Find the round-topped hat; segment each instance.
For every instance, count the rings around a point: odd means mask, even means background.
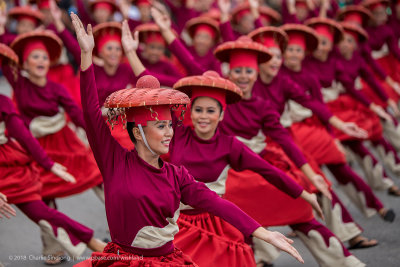
[[[96,8],[101,8],[109,10],[111,14],[119,10],[119,9],[115,1],[113,0],[95,0],[89,2],[89,8],[92,13]]]
[[[286,33],[284,31],[277,27],[270,26],[266,26],[257,29],[249,33],[248,36],[254,41],[262,44],[266,47],[268,48],[277,47],[281,49],[281,51],[285,51],[288,41],[288,37]]]
[[[158,25],[154,23],[143,23],[145,24],[138,25],[135,29],[134,31],[138,31],[139,33],[139,41],[143,43],[149,43],[153,42],[160,43],[165,45],[166,42],[162,36],[160,29]]]
[[[365,26],[367,25],[369,20],[373,19],[373,16],[371,12],[367,9],[361,5],[349,5],[344,8],[339,10],[337,16],[337,20],[342,21],[351,22],[357,24],[361,26]]]
[[[122,109],[126,115],[126,121],[131,122],[135,122],[136,125],[146,126],[148,121],[152,121],[171,120],[171,113],[170,108],[175,105],[186,105],[190,103],[189,97],[183,93],[179,91],[171,89],[160,88],[160,82],[153,76],[147,75],[137,79],[136,88],[123,89],[115,92],[108,96],[105,102],[104,107],[112,109]]]
[[[33,50],[38,49],[42,49],[46,51],[49,55],[50,60],[51,64],[56,64],[61,54],[62,48],[62,42],[60,38],[55,35],[52,31],[46,30],[40,31],[35,31],[22,34],[18,35],[15,39],[10,46],[15,52],[18,56],[20,65],[22,64]]]
[[[345,22],[340,22],[340,23],[345,33],[347,33],[353,36],[355,40],[359,43],[366,41],[368,38],[368,34],[364,29],[359,26],[354,24],[355,23]]]
[[[373,10],[378,7],[385,7],[385,8],[389,6],[390,2],[389,0],[364,0],[362,3],[362,5],[370,10]]]
[[[338,23],[334,20],[327,18],[320,18],[317,17],[309,19],[304,24],[310,27],[313,28],[318,35],[323,36],[327,38],[332,42],[336,44],[337,43],[341,41],[343,37],[343,30],[339,23]]]
[[[201,14],[200,16],[208,17],[218,22],[220,22],[221,13],[219,9],[217,8],[211,8],[210,10],[206,12]]]
[[[18,56],[16,54],[11,48],[4,44],[0,43],[0,65],[4,61],[12,62],[14,64],[18,64],[19,60]]]
[[[224,62],[230,62],[230,69],[237,67],[251,67],[258,70],[258,65],[266,62],[271,59],[271,55],[266,47],[256,42],[252,41],[250,37],[246,36],[242,36],[235,41],[226,42],[220,45],[214,50],[214,54],[219,61]]]
[[[289,38],[288,45],[295,44],[300,46],[304,48],[303,49],[311,52],[315,50],[318,46],[319,40],[317,35],[315,31],[311,28],[307,26],[299,24],[285,24],[279,28],[285,31]]]
[[[195,98],[204,96],[213,98],[220,102],[224,110],[227,103],[228,104],[232,104],[237,102],[241,100],[242,96],[242,91],[232,82],[228,80],[221,77],[217,72],[213,71],[206,71],[203,75],[193,76],[186,77],[181,79],[174,84],[173,88],[182,92],[188,95],[191,98],[192,102]]]
[[[94,39],[97,49],[94,49],[93,52],[97,56],[101,50],[106,43],[110,41],[115,41],[121,43],[122,29],[121,24],[118,22],[106,22],[98,24],[94,27],[93,28],[93,35]]]
[[[269,24],[274,24],[278,23],[282,20],[281,16],[278,12],[271,8],[266,6],[260,6],[259,8],[259,12],[262,20],[264,21],[262,22],[266,22]]]
[[[192,39],[198,32],[203,31],[207,32],[214,40],[218,40],[220,35],[219,30],[219,23],[211,18],[206,16],[201,16],[189,20],[186,24],[186,29],[189,34],[189,35]]]
[[[31,21],[36,25],[40,24],[43,20],[44,16],[40,11],[33,9],[31,6],[27,5],[25,6],[18,6],[13,8],[9,10],[8,15],[10,18],[15,19],[18,21],[20,21],[24,19],[27,19]]]
[[[152,4],[152,0],[134,0],[133,3],[137,6],[151,6]]]

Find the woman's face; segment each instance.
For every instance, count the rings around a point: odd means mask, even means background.
[[[28,19],[22,19],[17,22],[16,30],[17,34],[21,34],[33,31],[36,27],[35,23],[32,21]]]
[[[376,25],[382,25],[386,23],[388,19],[388,16],[386,12],[386,7],[382,6],[379,6],[372,10],[372,12],[374,19]]]
[[[150,10],[151,6],[147,5],[139,5],[138,8],[141,18],[141,22],[144,23],[149,22],[151,21],[151,17]]]
[[[268,62],[261,64],[260,65],[260,72],[267,75],[271,77],[275,77],[278,73],[282,64],[283,59],[282,58],[282,54],[280,49],[276,47],[271,47],[273,48],[269,48],[269,52],[272,54],[272,58]]]
[[[200,31],[194,35],[193,41],[193,45],[195,50],[198,55],[203,56],[207,54],[209,50],[213,47],[214,43],[214,41],[212,37],[206,32]]]
[[[168,153],[169,149],[169,145],[174,133],[171,120],[164,120],[162,121],[148,121],[146,126],[142,128],[144,132],[149,146],[156,154],[161,155]]]
[[[357,43],[353,36],[345,32],[344,37],[340,43],[339,42],[338,47],[340,52],[345,58],[350,59],[357,48]]]
[[[160,61],[164,53],[165,47],[163,44],[155,42],[153,42],[145,45],[144,54],[146,59],[152,64],[154,64]]]
[[[284,62],[285,66],[291,69],[293,68],[297,68],[302,65],[301,64],[303,60],[305,57],[305,53],[304,49],[300,46],[295,44],[291,44],[290,46],[289,44],[284,53]]]
[[[41,78],[46,77],[47,74],[49,69],[50,64],[50,60],[47,52],[41,49],[36,49],[31,52],[28,57],[24,63],[23,67],[29,74],[30,75],[37,78]]]
[[[93,17],[96,23],[101,24],[99,23],[103,23],[109,21],[112,14],[111,14],[110,10],[103,8],[95,8],[93,12]]]
[[[307,7],[296,7],[296,16],[299,21],[303,21],[307,19],[309,12]]]
[[[192,102],[191,113],[191,117],[194,128],[197,135],[201,138],[207,139],[211,138],[214,134],[219,122],[223,119],[223,115],[220,104],[214,98],[208,97],[198,97]]]
[[[247,14],[243,16],[238,23],[237,28],[238,31],[242,34],[247,34],[254,30],[254,18],[251,14]]]
[[[116,66],[120,63],[122,56],[122,48],[120,43],[116,41],[108,41],[102,48],[99,54],[100,56],[104,61],[106,65],[112,66]]]
[[[324,36],[320,36],[319,44],[317,50],[313,52],[313,56],[319,60],[322,61],[326,61],[329,55],[333,48],[333,44],[329,39]]]
[[[229,80],[230,80],[238,86],[241,90],[244,98],[248,98],[251,97],[251,93],[253,88],[253,86],[257,78],[258,73],[256,69],[249,67],[237,67],[232,69],[231,69],[229,73]]]

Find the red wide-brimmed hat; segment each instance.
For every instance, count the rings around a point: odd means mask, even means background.
[[[219,61],[224,62],[229,62],[231,66],[229,67],[233,68],[243,63],[248,63],[251,61],[251,65],[257,69],[258,69],[257,65],[264,63],[271,59],[271,55],[266,47],[262,45],[251,40],[251,38],[247,36],[241,36],[238,40],[226,42],[220,45],[214,50],[214,54]]]
[[[372,10],[380,6],[384,6],[385,7],[389,6],[390,2],[389,0],[364,0],[362,3],[362,5],[370,10]]]
[[[299,24],[285,24],[279,28],[285,31],[289,38],[288,45],[292,44],[296,44],[302,46],[306,50],[311,52],[315,50],[318,46],[319,40],[317,35],[315,31],[311,28],[307,26]]]
[[[28,5],[24,6],[18,6],[13,8],[9,10],[8,15],[10,18],[18,20],[27,19],[31,20],[34,24],[38,25],[39,24],[43,21],[44,17],[44,15],[39,11],[35,9]]]
[[[249,33],[248,36],[254,41],[262,44],[266,47],[269,48],[274,47],[278,47],[283,51],[285,50],[288,42],[288,37],[286,33],[284,31],[277,27],[269,26],[265,26],[267,27],[262,27],[255,30]]]
[[[140,5],[147,6],[151,6],[152,4],[152,0],[133,0],[133,4],[135,4],[137,6],[142,6]]]
[[[98,55],[101,50],[102,47],[109,41],[116,41],[120,43],[121,43],[122,29],[121,24],[118,22],[106,22],[98,24],[94,27],[93,28],[93,33],[94,39],[97,49],[94,49],[93,54]]]
[[[350,34],[355,38],[358,43],[363,42],[367,40],[368,38],[368,34],[364,29],[359,26],[349,22],[340,22],[340,24],[342,27],[345,33],[349,33]]]
[[[365,26],[367,25],[369,20],[373,19],[372,13],[367,9],[361,5],[349,5],[344,8],[339,10],[337,16],[337,20],[341,21],[352,22],[357,24],[361,26]]]
[[[20,65],[24,63],[24,57],[25,49],[29,49],[32,45],[39,44],[46,49],[49,55],[51,64],[56,64],[61,54],[62,48],[63,47],[61,39],[55,35],[52,31],[46,30],[41,31],[35,31],[22,34],[18,35],[14,41],[12,42],[10,46],[15,52],[18,56]]]
[[[207,32],[212,36],[214,40],[218,40],[220,35],[219,30],[219,23],[216,21],[208,17],[204,16],[200,16],[189,20],[186,24],[186,29],[191,38],[193,38],[197,32],[202,30]]]
[[[343,36],[343,30],[339,23],[338,23],[334,20],[327,18],[321,18],[315,17],[305,21],[305,25],[306,25],[314,29],[317,34],[325,37],[332,41],[332,42],[336,44],[342,40]]]
[[[4,62],[2,61],[7,61],[12,63],[14,64],[18,64],[19,60],[18,56],[16,54],[11,48],[4,44],[0,43],[0,63]]]
[[[122,110],[126,115],[126,121],[145,126],[147,121],[171,120],[170,108],[175,105],[186,105],[190,103],[189,97],[183,93],[176,90],[170,89],[160,88],[160,82],[153,76],[147,75],[140,78],[139,79],[136,84],[136,88],[123,89],[115,92],[108,96],[104,105],[106,108]]]
[[[201,14],[200,16],[208,17],[218,22],[220,22],[221,13],[219,9],[217,8],[211,8],[210,10],[206,12]]]
[[[95,0],[89,2],[89,8],[92,13],[95,8],[97,8],[102,7],[106,9],[110,10],[111,13],[113,13],[119,10],[119,8],[114,0]]]
[[[139,40],[141,43],[145,43],[154,42],[165,44],[165,40],[162,36],[161,31],[158,25],[154,23],[143,23],[145,24],[138,25],[135,29],[134,31],[138,31],[139,33]]]
[[[242,91],[232,82],[228,80],[221,77],[217,72],[213,71],[206,71],[203,75],[195,76],[191,76],[183,78],[174,84],[173,88],[182,92],[188,95],[193,101],[196,97],[205,96],[214,98],[219,101],[224,108],[226,104],[232,104],[237,102],[241,100],[242,96]]]
[[[266,6],[260,6],[259,9],[260,16],[271,24],[281,21],[281,17],[279,13],[272,9]],[[245,15],[250,13],[250,6],[248,2],[244,2],[233,9],[231,17],[234,23],[238,23],[241,17]]]

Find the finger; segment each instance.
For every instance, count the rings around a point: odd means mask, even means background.
[[[14,216],[16,216],[16,212],[10,205],[6,205],[5,208],[5,210],[9,213]]]
[[[4,215],[2,216],[4,216],[9,219],[10,219],[10,217],[7,212],[4,211],[4,209],[0,209],[0,213]]]
[[[137,41],[139,40],[139,32],[137,31],[135,31],[134,36],[134,40]]]
[[[90,24],[88,24],[87,28],[87,32],[89,36],[92,36],[93,34],[92,25]]]
[[[287,243],[288,242],[290,244],[294,243],[295,242],[291,239],[283,235],[283,237]]]

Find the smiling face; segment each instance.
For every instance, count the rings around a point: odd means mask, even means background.
[[[251,98],[251,94],[255,81],[256,83],[258,73],[256,69],[249,67],[238,67],[231,69],[229,73],[229,80],[230,80],[238,86],[241,90],[243,94],[243,98],[245,99],[249,99]]]
[[[154,64],[160,61],[163,55],[165,47],[163,44],[156,42],[150,42],[152,43],[147,43],[143,52],[146,59],[152,64]]]
[[[100,57],[104,60],[105,64],[111,66],[116,66],[120,63],[122,56],[122,48],[120,43],[116,41],[108,41],[101,49],[100,54],[99,52]]]
[[[286,49],[284,53],[284,65],[290,69],[301,69],[301,64],[305,56],[305,52],[303,48],[301,46],[294,44],[290,44]]]
[[[210,34],[204,31],[199,31],[194,35],[193,42],[193,46],[196,52],[199,56],[203,56],[208,53],[209,50],[213,47],[214,43],[214,41]]]
[[[343,56],[347,59],[351,59],[354,52],[357,48],[357,43],[355,39],[351,34],[345,33],[343,39],[338,45],[339,50],[342,55]]]
[[[326,61],[329,55],[333,48],[333,44],[327,37],[320,35],[320,39],[319,44],[317,50],[314,51],[313,54],[314,57],[321,61]]]
[[[162,155],[168,153],[169,149],[169,145],[174,133],[171,120],[163,120],[161,121],[147,121],[147,126],[143,127],[144,133],[149,146],[157,155]],[[134,128],[134,135],[137,141],[138,142],[142,142],[144,147],[144,143],[138,128]]]
[[[271,53],[272,57],[268,62],[261,64],[260,65],[260,72],[270,77],[275,77],[278,73],[283,62],[281,50],[280,49],[276,47],[271,47],[273,48],[269,48],[269,52]]]
[[[219,122],[223,120],[223,115],[222,108],[218,101],[213,98],[209,97],[198,97],[192,102],[191,113],[191,117],[195,132],[196,132],[197,136],[203,139],[209,139],[213,137]]]
[[[47,51],[40,49],[34,49],[29,55],[25,61],[23,65],[23,68],[28,72],[30,76],[37,78],[41,78],[46,77],[47,74],[49,69],[50,63],[50,59],[48,54]]]

